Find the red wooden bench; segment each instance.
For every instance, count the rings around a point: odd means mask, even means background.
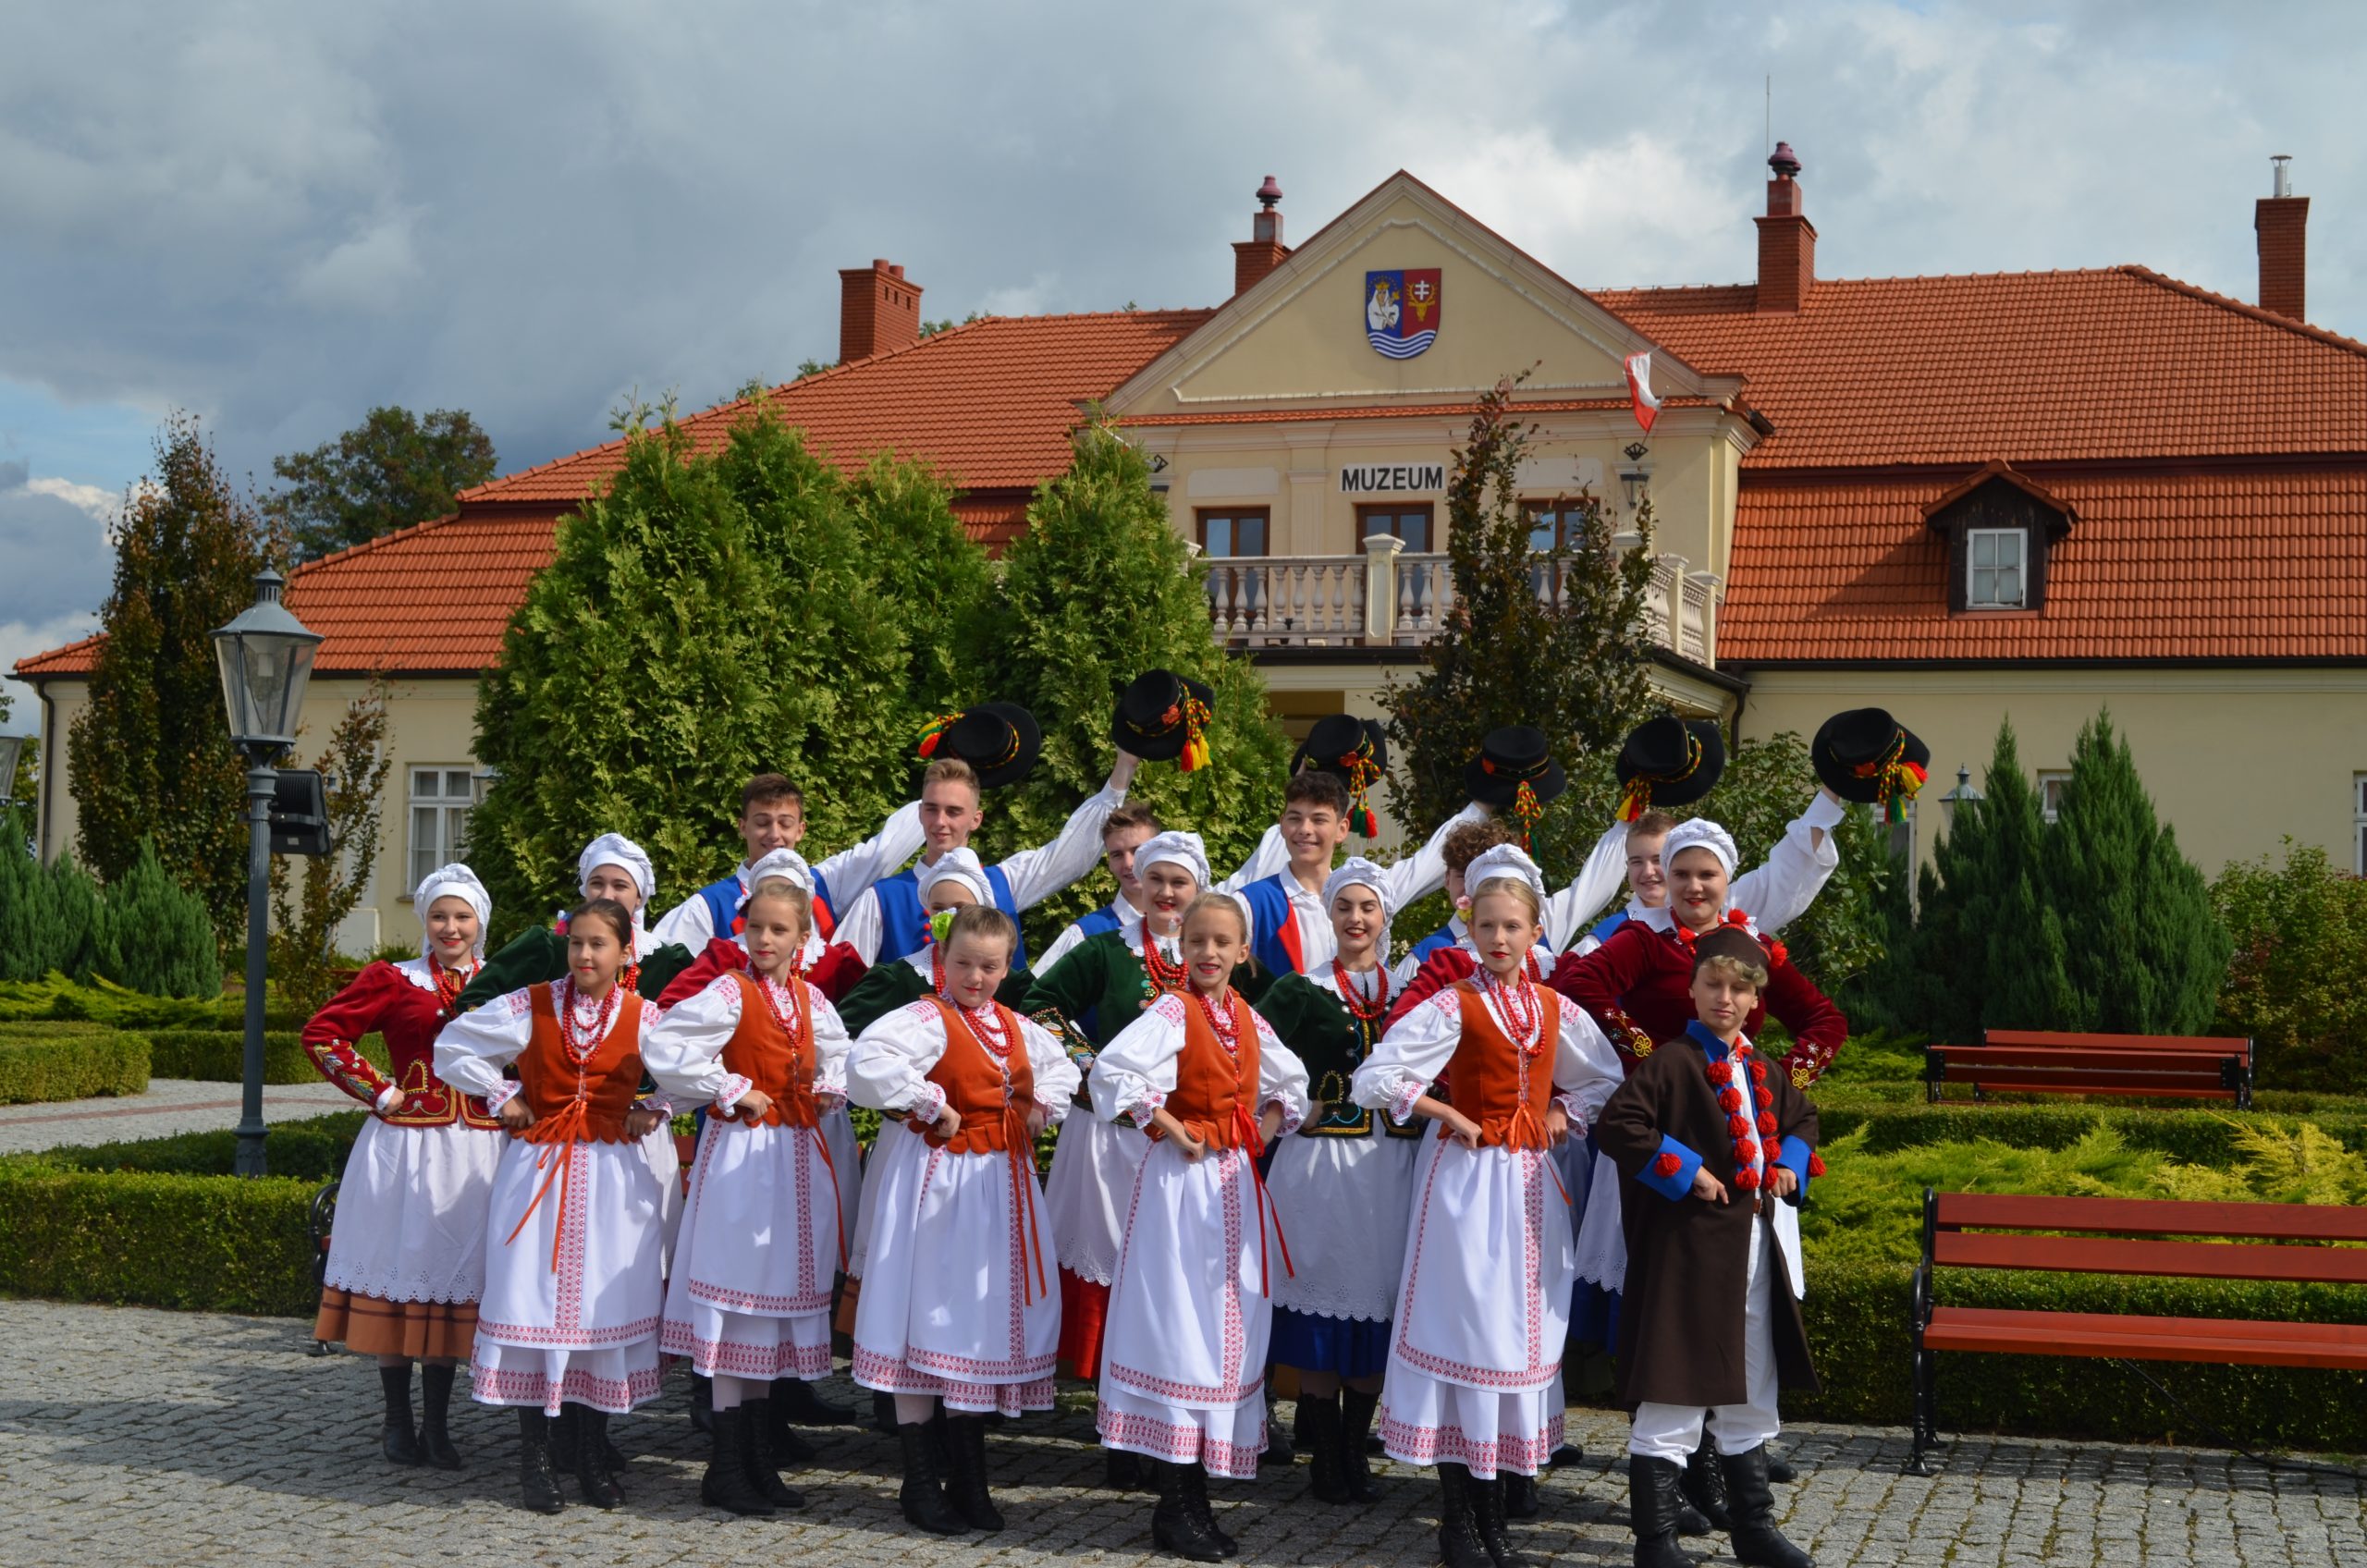
[[[2250,1038],[2104,1035],[1988,1030],[1981,1046],[1932,1045],[1926,1047],[1927,1098],[1936,1102],[1945,1083],[1970,1083],[1977,1098],[1993,1089],[2017,1092],[2231,1100],[2238,1109],[2249,1109],[2252,1098],[2253,1052]]]
[[[2367,1242],[2367,1207],[2250,1203],[2196,1203],[2079,1196],[1942,1194],[1924,1192],[1922,1260],[1912,1280],[1913,1442],[1906,1468],[1911,1474],[1932,1475],[1936,1430],[1935,1356],[1941,1351],[2367,1370],[2367,1324],[2299,1323],[1934,1305],[1933,1273],[1941,1267],[2367,1285],[2367,1248],[2326,1244]]]

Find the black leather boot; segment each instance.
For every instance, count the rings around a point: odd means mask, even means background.
[[[1685,1466],[1679,1485],[1681,1499],[1707,1523],[1708,1529],[1689,1533],[1707,1534],[1712,1531],[1728,1531],[1732,1527],[1727,1507],[1726,1490],[1714,1441],[1705,1430],[1700,1443]]]
[[[690,1422],[695,1431],[711,1435],[716,1431],[712,1402],[713,1379],[694,1373],[690,1376],[689,1410]]]
[[[1105,1451],[1105,1485],[1110,1489],[1123,1492],[1151,1489],[1153,1483],[1144,1471],[1147,1462],[1143,1455],[1127,1451],[1109,1449]]]
[[[1636,1538],[1634,1562],[1637,1568],[1692,1568],[1692,1559],[1679,1547],[1677,1516],[1681,1507],[1679,1487],[1682,1467],[1670,1461],[1631,1454],[1628,1464],[1631,1521]]]
[[[815,1427],[847,1426],[856,1423],[856,1411],[852,1406],[827,1401],[819,1393],[816,1385],[801,1378],[774,1378],[771,1387],[771,1398],[782,1419],[798,1424]]]
[[[1371,1471],[1368,1440],[1379,1401],[1379,1393],[1363,1393],[1352,1388],[1343,1388],[1341,1396],[1343,1417],[1342,1452],[1344,1476],[1354,1500],[1366,1502],[1378,1501],[1380,1493]]]
[[[760,1401],[747,1401],[751,1404],[761,1403],[767,1410],[767,1427],[772,1456],[778,1464],[785,1465],[805,1465],[817,1457],[819,1452],[791,1425],[788,1411],[778,1396]],[[775,1391],[784,1387],[803,1388],[802,1380],[791,1379],[773,1379],[768,1386]]]
[[[1766,1451],[1763,1444],[1741,1454],[1721,1456],[1730,1525],[1729,1533],[1736,1558],[1752,1568],[1813,1568],[1810,1555],[1789,1541],[1773,1524]]]
[[[609,1449],[607,1440],[607,1414],[589,1406],[576,1405],[576,1480],[586,1503],[607,1510],[623,1505],[625,1494],[608,1461]]]
[[[1508,1531],[1505,1495],[1510,1474],[1500,1470],[1497,1476],[1484,1480],[1475,1476],[1469,1481],[1474,1526],[1494,1568],[1528,1568],[1527,1560],[1519,1553]]]
[[[1437,1466],[1441,1499],[1439,1540],[1441,1562],[1448,1568],[1493,1568],[1493,1560],[1478,1531],[1475,1511],[1475,1482],[1465,1465],[1442,1463]]]
[[[1231,1559],[1238,1554],[1238,1542],[1217,1523],[1208,1490],[1208,1477],[1204,1465],[1195,1463],[1181,1466],[1184,1501],[1222,1558]]]
[[[413,1425],[410,1398],[411,1366],[407,1361],[399,1366],[379,1368],[386,1407],[382,1435],[382,1451],[388,1463],[406,1465],[418,1465],[423,1457]]]
[[[1540,1507],[1537,1477],[1500,1469],[1499,1477],[1503,1492],[1506,1518],[1525,1520],[1539,1517]]]
[[[872,1396],[872,1428],[882,1435],[896,1437],[900,1435],[900,1424],[897,1418],[893,1394],[875,1390]]]
[[[1279,1419],[1275,1402],[1269,1394],[1266,1403],[1267,1445],[1258,1457],[1259,1468],[1287,1466],[1294,1464],[1298,1453],[1290,1435],[1292,1427]]]
[[[987,1480],[985,1439],[987,1422],[982,1415],[971,1415],[947,1417],[947,1448],[950,1464],[945,1495],[950,1505],[971,1529],[991,1533],[1003,1529],[1006,1522],[993,1501]]]
[[[420,1427],[420,1447],[426,1463],[440,1469],[457,1470],[461,1467],[460,1457],[450,1439],[448,1427],[450,1398],[456,1376],[456,1366],[430,1365],[422,1367],[422,1416]]]
[[[1212,1525],[1203,1521],[1190,1502],[1184,1471],[1198,1468],[1149,1459],[1159,1498],[1152,1515],[1154,1543],[1160,1550],[1198,1562],[1221,1562],[1226,1556],[1214,1535]]]
[[[1340,1506],[1357,1501],[1348,1481],[1343,1452],[1343,1415],[1339,1395],[1320,1398],[1302,1394],[1297,1403],[1298,1416],[1310,1457],[1312,1495],[1320,1501]]]
[[[1766,1446],[1768,1453],[1768,1475],[1771,1482],[1776,1484],[1791,1484],[1798,1478],[1795,1466],[1770,1442]]]
[[[968,1527],[947,1501],[936,1452],[930,1440],[927,1423],[899,1424],[897,1432],[902,1451],[903,1475],[899,1501],[905,1521],[929,1533],[947,1535],[964,1533]]]
[[[565,1505],[549,1448],[549,1424],[541,1409],[521,1406],[518,1411],[521,1429],[520,1469],[522,1505],[530,1511],[556,1515]]]
[[[779,1473],[780,1457],[775,1449],[776,1426],[768,1400],[746,1401],[742,1407],[740,1451],[745,1473],[754,1488],[774,1509],[794,1511],[805,1507],[804,1494],[782,1482]]]
[[[747,1428],[747,1407],[710,1411],[710,1461],[700,1484],[702,1501],[741,1516],[770,1516],[775,1509],[751,1477],[743,1452]]]

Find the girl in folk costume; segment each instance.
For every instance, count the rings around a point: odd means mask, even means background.
[[[1629,1305],[1620,1323],[1617,1397],[1633,1408],[1629,1469],[1637,1568],[1681,1568],[1690,1561],[1676,1545],[1681,1468],[1701,1446],[1705,1425],[1716,1441],[1735,1556],[1760,1568],[1809,1568],[1810,1559],[1773,1526],[1765,1444],[1778,1433],[1777,1387],[1817,1387],[1797,1304],[1802,1288],[1796,1225],[1786,1231],[1774,1218],[1796,1206],[1821,1165],[1813,1152],[1818,1115],[1786,1074],[1760,1059],[1744,1029],[1772,975],[1761,941],[1738,927],[1718,926],[1692,944],[1689,986],[1697,1019],[1637,1066],[1602,1111],[1597,1139],[1625,1182],[1638,1184],[1624,1209]]]
[[[1234,968],[1248,958],[1248,916],[1229,894],[1196,897],[1182,922],[1188,990],[1164,996],[1111,1040],[1098,1058],[1090,1081],[1095,1113],[1109,1122],[1126,1115],[1153,1138],[1131,1198],[1103,1344],[1098,1425],[1105,1445],[1149,1455],[1158,1476],[1153,1537],[1159,1548],[1202,1562],[1233,1555],[1238,1546],[1216,1525],[1206,1489],[1207,1474],[1250,1479],[1266,1441],[1263,1388],[1275,1270],[1289,1271],[1287,1244],[1257,1165],[1267,1140],[1296,1129],[1307,1110],[1306,1068],[1229,984]]]
[[[1437,993],[1392,1025],[1352,1084],[1354,1100],[1402,1123],[1419,1115],[1441,1123],[1419,1164],[1381,1416],[1386,1452],[1403,1463],[1437,1465],[1443,1498],[1440,1547],[1448,1568],[1502,1568],[1520,1562],[1506,1528],[1508,1476],[1526,1492],[1560,1442],[1564,1420],[1561,1361],[1575,1261],[1569,1206],[1549,1151],[1582,1128],[1619,1082],[1616,1060],[1594,1022],[1522,973],[1540,929],[1545,888],[1532,861],[1506,845],[1478,856],[1466,873],[1479,972]],[[1444,1081],[1452,1105],[1430,1092]]]
[[[307,1054],[323,1075],[371,1109],[346,1165],[314,1336],[377,1357],[386,1405],[382,1447],[392,1463],[458,1468],[460,1462],[448,1433],[448,1411],[457,1362],[471,1347],[484,1276],[485,1213],[503,1139],[482,1100],[465,1097],[437,1078],[431,1065],[435,1037],[482,954],[490,896],[466,865],[450,864],[432,871],[415,888],[414,904],[425,927],[422,957],[398,963],[374,962],[307,1023],[301,1037]],[[374,1031],[385,1038],[393,1070],[383,1075],[354,1046]],[[423,1418],[415,1434],[409,1403],[412,1361],[424,1362]]]
[[[772,1390],[780,1380],[827,1378],[831,1368],[829,1315],[835,1274],[844,1259],[838,1170],[818,1123],[826,1106],[842,1100],[848,1036],[829,1001],[797,974],[812,917],[812,896],[794,851],[778,850],[759,858],[738,917],[749,968],[718,975],[665,1014],[643,1045],[649,1073],[668,1093],[709,1105],[670,1275],[660,1345],[713,1381],[713,1452],[701,1490],[706,1502],[742,1515],[803,1507],[803,1496],[781,1483],[773,1444]]]
[[[607,1418],[656,1397],[659,1377],[657,1335],[664,1291],[660,1182],[636,1145],[670,1116],[662,1103],[636,1104],[644,1069],[639,1049],[650,1008],[620,984],[634,928],[632,914],[615,900],[592,899],[568,916],[570,971],[563,979],[513,992],[451,1022],[435,1043],[435,1068],[449,1084],[484,1098],[512,1135],[495,1178],[487,1226],[487,1275],[471,1366],[474,1399],[520,1408],[521,1488],[527,1508],[553,1513],[563,1506],[548,1445],[547,1417],[570,1415],[575,1427],[575,1472],[585,1501],[610,1509],[623,1501],[606,1442]],[[517,1080],[505,1080],[501,1069],[515,1063]]]
[[[1380,1037],[1393,992],[1415,966],[1410,957],[1394,975],[1384,962],[1392,911],[1382,867],[1354,857],[1330,875],[1323,894],[1338,950],[1309,975],[1281,975],[1256,1000],[1258,1011],[1304,1062],[1312,1080],[1312,1107],[1297,1135],[1282,1141],[1268,1177],[1275,1209],[1288,1216],[1294,1243],[1291,1273],[1275,1283],[1270,1361],[1297,1369],[1301,1431],[1312,1450],[1312,1493],[1326,1503],[1367,1502],[1377,1498],[1365,1450],[1388,1363],[1391,1317],[1402,1271],[1405,1216],[1411,1211],[1419,1129],[1398,1126],[1352,1101],[1348,1083]]]
[[[1035,1135],[1064,1114],[1078,1072],[1049,1034],[994,999],[1018,939],[1011,918],[986,902],[955,910],[938,937],[944,974],[941,991],[876,1022],[858,1039],[846,1064],[850,1093],[858,1102],[903,1117],[906,1130],[876,1158],[874,1223],[852,1334],[856,1381],[893,1395],[905,1469],[900,1502],[907,1522],[938,1534],[1003,1527],[986,1482],[986,1417],[1051,1408],[1060,1306],[1033,1157]],[[941,1489],[927,1428],[940,1400],[946,1412],[945,1451],[950,1483]]]
[[[1184,912],[1208,886],[1210,872],[1201,838],[1193,832],[1159,832],[1134,851],[1134,869],[1143,887],[1144,914],[1131,926],[1089,936],[1036,978],[1025,1001],[1028,1013],[1069,1040],[1079,1068],[1089,1071],[1098,1052],[1163,996],[1182,993],[1186,984],[1180,933]],[[1063,1121],[1045,1189],[1059,1266],[1062,1308],[1060,1360],[1068,1374],[1090,1381],[1099,1378],[1102,1341],[1126,1208],[1150,1143],[1136,1127],[1107,1122],[1088,1114]],[[1123,1490],[1139,1485],[1139,1455],[1113,1448],[1108,1452],[1108,1484]]]

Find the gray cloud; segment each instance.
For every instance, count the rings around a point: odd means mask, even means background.
[[[0,494],[22,488],[29,483],[29,463],[25,460],[19,459],[11,461],[0,461]]]

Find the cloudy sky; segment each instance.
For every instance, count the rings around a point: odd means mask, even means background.
[[[2289,153],[2310,214],[2310,314],[2336,331],[2367,335],[2367,154],[2357,129],[2367,6],[2139,0],[2074,3],[1583,4],[1551,0],[1189,0],[1156,6],[1024,0],[920,4],[290,4],[18,6],[0,56],[0,666],[87,630],[108,581],[104,525],[172,407],[202,416],[232,472],[268,476],[271,456],[328,440],[376,402],[472,410],[514,469],[605,438],[608,412],[633,390],[699,406],[836,351],[837,269],[882,255],[906,264],[932,317],[1219,302],[1261,177],[1279,176],[1291,238],[1304,238],[1396,167],[1407,167],[1582,286],[1746,280],[1753,272],[1771,74],[1775,133],[1797,149],[1826,276],[2144,264],[2248,300],[2257,287],[2250,217],[2275,153]]]

